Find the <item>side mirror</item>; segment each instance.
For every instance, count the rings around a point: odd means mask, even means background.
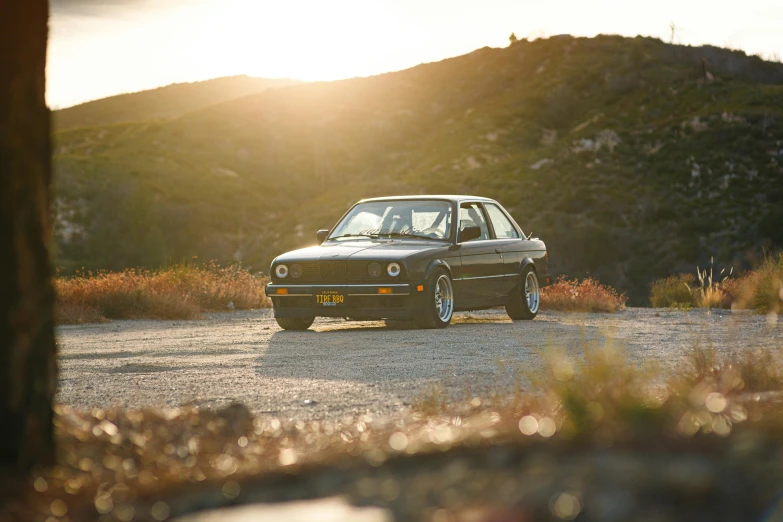
[[[329,233],[329,229],[322,229],[317,231],[317,238],[319,242],[319,243],[323,243],[326,239]]]
[[[481,235],[481,228],[478,226],[468,226],[461,231],[459,235],[458,241],[459,243],[466,242],[479,238]]]

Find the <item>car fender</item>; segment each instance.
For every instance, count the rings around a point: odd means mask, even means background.
[[[527,266],[531,266],[539,281],[539,285],[542,287],[547,286],[551,284],[551,279],[549,274],[547,271],[547,266],[542,258],[538,258],[538,264],[532,257],[525,257],[520,264],[519,272],[520,276]]]
[[[425,280],[429,278],[433,271],[441,267],[445,269],[449,274],[453,278],[452,270],[449,264],[445,260],[441,259],[435,259],[430,262],[425,272],[424,276]]]
[[[534,261],[531,257],[526,257],[521,260],[518,273],[519,277],[519,284],[521,284],[521,276],[526,267],[531,266],[534,272],[538,273],[538,271]]]
[[[520,276],[524,270],[527,266],[532,266],[533,270],[537,272],[537,268],[533,259],[529,257],[524,257],[520,263],[519,272]]]

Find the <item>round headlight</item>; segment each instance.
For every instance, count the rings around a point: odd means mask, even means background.
[[[368,264],[368,274],[372,277],[379,277],[382,273],[382,268],[380,264],[376,262],[375,262]]]
[[[287,266],[283,264],[279,264],[275,269],[275,273],[280,279],[287,277],[289,271]]]
[[[301,277],[303,273],[303,269],[301,265],[299,264],[293,264],[290,268],[290,273],[292,277],[296,279]]]
[[[387,267],[387,272],[389,276],[394,277],[398,276],[401,272],[401,268],[399,264],[397,263],[390,263]]]

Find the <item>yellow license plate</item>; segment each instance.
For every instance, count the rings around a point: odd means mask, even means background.
[[[336,306],[344,304],[345,298],[343,294],[339,293],[339,291],[324,290],[320,294],[316,294],[316,303],[323,306]]]

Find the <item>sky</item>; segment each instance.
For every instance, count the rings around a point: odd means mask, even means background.
[[[293,78],[307,81],[330,80],[379,74],[464,54],[485,46],[505,47],[512,32],[520,38],[544,37],[566,33],[581,37],[599,34],[645,35],[671,41],[673,23],[675,43],[729,47],[771,58],[783,56],[783,0],[592,0],[258,0],[50,0],[51,8],[47,96],[50,107],[61,108],[94,99],[172,84],[240,74],[271,78]]]

